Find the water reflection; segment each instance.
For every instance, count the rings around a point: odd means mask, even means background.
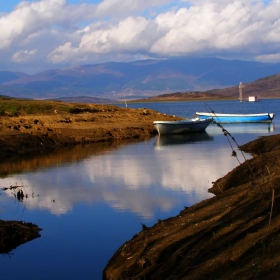
[[[72,211],[75,206],[81,203],[92,204],[102,202],[119,211],[129,211],[145,219],[155,218],[156,211],[168,211],[179,204],[189,205],[211,196],[208,191],[214,181],[221,177],[238,164],[236,160],[231,155],[231,149],[222,133],[221,129],[215,125],[210,125],[208,132],[183,135],[162,135],[149,140],[137,143],[123,142],[98,143],[92,145],[68,147],[27,157],[0,163],[2,180],[0,180],[1,186],[22,185],[25,197],[24,201],[25,207],[30,210],[47,210],[51,213],[58,216]],[[233,135],[245,131],[251,132],[267,130],[271,125],[264,124],[244,125],[237,124],[226,127]],[[6,191],[8,198],[17,197],[14,190]],[[243,160],[243,156],[239,156],[239,160]],[[4,198],[0,196],[0,202]]]
[[[158,147],[169,145],[178,145],[190,143],[206,141],[212,141],[214,138],[206,132],[203,132],[199,133],[182,134],[166,135],[162,135],[158,136],[156,142],[155,141],[155,146]]]
[[[272,133],[275,131],[275,127],[274,123],[236,123],[234,124],[222,124],[224,128],[228,130],[231,134],[239,134],[248,133],[263,134],[267,134]],[[217,127],[218,126],[214,124],[211,124],[211,134],[220,134],[221,132],[221,128]],[[213,127],[216,127],[216,129],[213,129]]]
[[[22,190],[18,190],[16,196],[18,200],[18,201],[22,202],[25,196],[24,195]]]
[[[6,158],[3,160],[0,159],[0,178],[3,177],[10,176],[13,174],[32,171],[48,167],[57,167],[64,164],[69,164],[73,162],[81,161],[93,155],[103,154],[119,148],[125,145],[130,144],[136,143],[142,141],[138,139],[131,141],[121,141],[103,142],[85,145],[66,146],[55,149],[44,150],[39,152],[22,155],[15,155],[14,157]]]
[[[169,140],[164,141],[164,150],[154,148],[155,139],[132,145],[110,146],[119,149],[104,150],[99,147],[77,147],[61,154],[57,153],[45,155],[40,158],[23,161],[15,165],[18,171],[25,170],[23,174],[16,175],[0,180],[1,185],[7,186],[19,184],[24,186],[24,192],[28,197],[25,201],[25,207],[30,210],[46,210],[58,216],[72,211],[75,205],[82,203],[92,204],[102,202],[119,211],[129,211],[146,220],[154,218],[157,211],[168,211],[178,205],[189,205],[211,196],[207,190],[212,186],[211,182],[224,175],[237,164],[231,156],[231,151],[226,142],[217,146],[212,136],[205,133],[199,136],[197,135],[184,139],[183,144],[188,139],[192,145],[185,145],[183,150],[180,145],[165,145]],[[60,159],[66,157],[72,161],[62,165]],[[14,197],[14,191],[6,192],[9,197]],[[182,142],[180,136],[175,138],[175,142]],[[88,149],[91,149],[91,155],[88,154]]]

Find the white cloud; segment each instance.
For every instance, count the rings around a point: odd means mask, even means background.
[[[68,42],[61,46],[60,46],[48,55],[48,57],[54,64],[61,63],[66,61],[71,62],[71,58],[73,58],[73,62],[76,63],[82,63],[86,62],[88,58],[87,55],[82,52],[79,53],[79,49],[75,48],[73,48],[71,42]]]
[[[17,52],[12,56],[12,60],[15,62],[26,62],[30,60],[37,52],[37,50],[35,49],[31,50],[24,50],[24,51],[22,50]]]
[[[155,39],[160,37],[160,32],[158,32],[156,23],[141,17],[129,17],[119,22],[117,25],[105,23],[100,23],[100,25],[87,26],[83,31],[79,31],[79,35],[81,35],[80,44],[75,47],[69,42],[55,49],[48,57],[55,63],[58,62],[67,61],[69,57],[77,56],[78,57],[85,55],[89,56],[93,54],[97,55],[102,54],[114,54],[114,55],[127,53],[132,54],[145,53],[153,43]]]
[[[112,60],[132,60],[144,57],[163,57],[185,55],[206,55],[229,57],[279,61],[278,51],[280,40],[280,1],[276,0],[264,3],[260,1],[242,0],[233,1],[219,0],[213,1],[195,0],[191,1],[151,0],[147,2],[140,0],[105,0],[96,5],[90,4],[70,4],[65,0],[43,0],[34,2],[20,2],[13,11],[0,17],[0,55],[6,54],[2,61],[2,67],[11,66],[16,63],[26,67],[36,58],[38,63],[44,67],[67,65],[74,65],[82,62],[97,63]],[[37,49],[35,54],[28,51]]]
[[[216,4],[206,4],[200,7],[192,7],[189,9],[182,9],[173,14],[168,13],[160,15],[157,19],[159,26],[164,26],[167,30],[166,35],[153,45],[152,51],[156,53],[160,52],[165,53],[181,54],[211,52],[220,53],[224,51],[229,52],[237,52],[249,54],[254,53],[254,48],[259,45],[263,44],[264,35],[260,37],[260,34],[266,34],[272,30],[272,26],[275,24],[276,18],[270,17],[270,20],[265,22],[263,18],[259,13],[263,8],[260,4],[256,5],[245,5],[237,1],[221,7]],[[266,42],[270,43],[271,39]],[[277,41],[279,42],[279,35]]]
[[[113,25],[108,28],[100,30],[93,30],[93,32],[89,32],[82,37],[81,42],[79,47],[87,51],[92,51],[98,53],[105,53],[119,51],[133,51],[144,48],[145,49],[149,48],[150,44],[145,42],[145,37],[141,41],[141,33],[146,30],[149,26],[150,28],[149,21],[141,17],[135,18],[129,17],[118,23],[118,25]]]
[[[81,5],[77,7],[73,5],[68,5],[65,0],[43,0],[36,2],[22,2],[10,13],[0,18],[1,33],[0,34],[0,49],[9,47],[12,43],[16,44],[24,42],[25,38],[46,29],[51,34],[53,29],[59,30],[66,29],[70,31],[78,28],[74,25],[82,19],[87,20],[94,10],[94,6]]]
[[[0,48],[8,47],[17,40],[23,40],[27,36],[35,32],[39,29],[44,28],[48,23],[53,15],[55,10],[60,9],[64,1],[55,0],[57,1],[52,1],[51,5],[49,6],[46,1],[43,1],[36,3],[21,2],[16,8],[13,12],[5,16],[0,19],[0,25],[2,28],[0,35],[0,42],[1,40]]]
[[[257,60],[265,62],[269,62],[280,61],[280,53],[277,53],[273,54],[267,54],[256,56]]]

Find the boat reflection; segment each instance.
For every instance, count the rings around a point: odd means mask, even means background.
[[[214,140],[214,138],[206,132],[202,132],[198,133],[183,134],[165,135],[159,135],[156,140],[155,145],[157,147],[172,145],[179,145],[197,142],[212,141]]]
[[[263,134],[272,133],[276,130],[273,123],[235,123],[233,124],[222,124],[223,127],[229,132],[233,134],[244,133],[255,133],[260,134],[265,133]],[[211,127],[211,134],[218,134],[222,133],[221,128],[214,124],[213,124],[209,127]]]

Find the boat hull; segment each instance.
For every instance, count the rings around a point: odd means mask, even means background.
[[[271,123],[274,117],[273,113],[252,114],[221,114],[200,112],[196,112],[196,116],[200,118],[201,119],[206,119],[213,118],[214,123],[215,122],[224,123]]]
[[[212,121],[212,118],[206,120],[196,119],[187,120],[175,121],[157,121],[153,122],[154,125],[157,130],[159,135],[176,134],[183,134],[188,133],[205,131],[205,130]]]

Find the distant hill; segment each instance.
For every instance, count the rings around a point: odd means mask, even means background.
[[[12,81],[22,78],[27,77],[30,75],[20,72],[16,72],[4,71],[0,71],[0,84],[1,84]]]
[[[0,95],[0,100],[7,100],[14,99],[16,98],[4,95]]]
[[[239,99],[239,85],[237,86],[220,89],[216,89],[207,91],[198,91],[176,92],[167,94],[163,94],[155,96],[149,98],[139,99],[136,101],[154,101],[183,100],[191,100],[195,99],[199,100],[212,99]],[[259,79],[253,82],[248,83],[243,85],[242,94],[243,100],[247,100],[249,96],[257,96],[259,99],[264,98],[280,98],[280,73],[275,75]]]
[[[113,62],[93,65],[82,65],[63,69],[49,70],[32,75],[4,71],[0,72],[0,94],[16,97],[21,97],[38,99],[47,98],[51,99],[54,98],[86,96],[113,100],[120,99],[130,99],[145,98],[173,92],[185,92],[189,91],[196,92],[233,87],[238,85],[240,81],[244,84],[249,83],[261,78],[274,75],[280,73],[280,62],[275,64],[243,61],[235,60],[226,60],[214,58],[176,58],[178,59],[156,60],[147,60],[124,63]],[[215,94],[214,90],[211,94]]]
[[[276,75],[266,77],[256,80],[256,81],[245,84],[242,93],[244,99],[248,98],[248,96],[258,96],[258,98],[280,98],[280,74],[276,74]],[[239,96],[239,90],[238,85],[234,87],[226,88],[224,89],[212,90],[208,92],[209,94],[226,96],[235,98],[234,97],[238,98]]]

